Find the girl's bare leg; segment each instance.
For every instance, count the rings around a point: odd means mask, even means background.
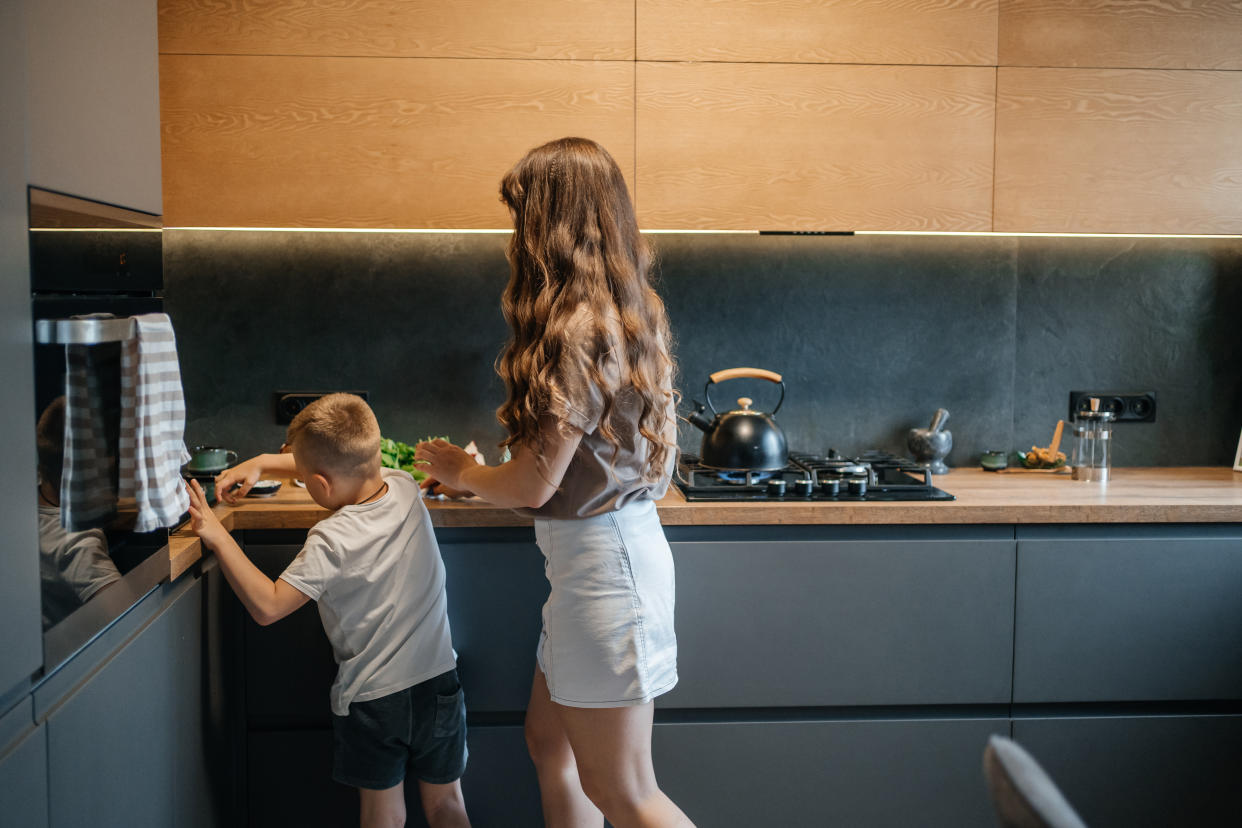
[[[461,789],[460,780],[445,784],[428,783],[420,780],[418,784],[422,807],[430,828],[469,828],[470,824],[466,811]]]
[[[391,788],[380,790],[359,788],[360,802],[360,828],[400,828],[405,825],[406,813],[403,781]]]
[[[577,708],[559,705],[555,707],[576,761],[582,788],[615,828],[693,828],[693,823],[658,787],[652,766],[651,743],[654,703],[644,705],[612,708]]]
[[[545,677],[537,664],[525,720],[525,734],[528,748],[537,772],[545,824],[550,828],[603,828],[603,815],[582,790],[574,754],[558,714],[560,707],[551,700]]]

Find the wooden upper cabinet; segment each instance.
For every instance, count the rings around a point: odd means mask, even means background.
[[[995,225],[996,231],[1211,233],[1242,233],[1242,72],[1003,68],[998,73],[996,152]]]
[[[598,140],[614,155],[632,185],[634,164],[633,63],[619,62],[204,56],[164,55],[160,62],[165,220],[167,226],[509,228],[510,220],[498,197],[499,178],[529,148],[560,136],[580,135]]]
[[[634,3],[611,0],[403,0],[335,0],[329,3],[308,3],[303,0],[159,0],[160,49],[162,53],[256,55],[601,59],[629,60],[634,56]]]
[[[921,0],[768,0],[636,0],[638,60],[821,63],[975,65],[996,65],[997,0],[941,0],[932,4]]]
[[[1155,2],[1143,0],[1000,0],[999,59],[1001,66],[1120,68],[1216,69],[1242,69],[1242,4],[1234,0],[1194,0],[1190,2]]]
[[[733,64],[639,63],[637,77],[637,207],[641,225],[646,229],[941,230],[991,230],[995,70],[991,68]]]

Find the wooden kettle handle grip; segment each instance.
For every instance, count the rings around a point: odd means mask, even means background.
[[[738,367],[719,371],[712,374],[708,377],[712,383],[718,383],[728,380],[742,378],[751,378],[762,379],[777,383],[781,383],[783,379],[781,375],[768,370],[744,367]]]

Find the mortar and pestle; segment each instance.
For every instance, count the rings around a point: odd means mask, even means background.
[[[914,428],[909,430],[907,437],[907,445],[917,464],[925,468],[932,474],[946,474],[951,470],[943,461],[952,447],[952,433],[942,428],[950,414],[945,408],[939,408],[935,413],[928,428]]]

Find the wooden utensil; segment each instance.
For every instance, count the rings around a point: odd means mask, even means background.
[[[1062,437],[1064,421],[1059,419],[1055,428],[1053,437],[1049,447],[1049,462],[1055,465],[1057,453]]]

